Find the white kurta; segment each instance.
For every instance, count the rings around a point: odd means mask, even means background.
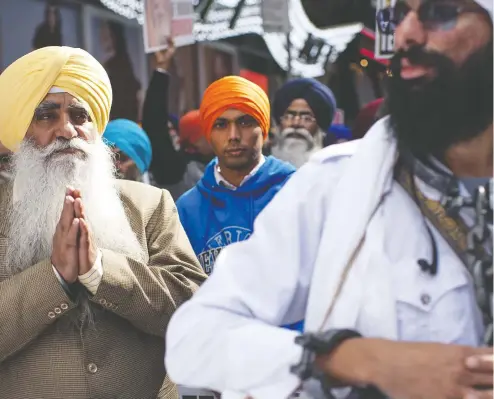
[[[285,399],[301,384],[288,368],[300,360],[301,350],[293,341],[297,333],[277,327],[306,318],[306,330],[347,327],[359,330],[364,336],[414,341],[431,341],[480,346],[483,329],[470,278],[461,262],[439,234],[435,232],[439,255],[439,273],[433,277],[419,270],[417,259],[431,259],[431,248],[424,219],[405,191],[391,178],[396,157],[395,143],[386,132],[386,120],[376,124],[363,140],[326,148],[295,174],[255,221],[253,234],[249,240],[229,246],[220,254],[213,274],[190,301],[181,306],[172,318],[167,335],[166,366],[172,381],[189,386],[206,387],[223,393],[223,399],[244,398],[249,395],[256,399]],[[340,283],[343,271],[355,253],[354,261],[333,312],[326,321],[325,316]],[[439,194],[421,184],[420,188],[432,199]]]

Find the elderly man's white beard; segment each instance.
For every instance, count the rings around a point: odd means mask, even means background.
[[[13,155],[12,164],[14,187],[13,205],[8,216],[11,241],[7,249],[6,259],[11,275],[20,272],[45,259],[51,259],[53,236],[61,215],[67,185],[80,190],[85,209],[85,218],[92,230],[97,247],[114,251],[140,261],[144,260],[144,252],[130,226],[116,188],[115,170],[111,152],[100,138],[93,144],[77,138],[69,141],[60,139],[45,148],[39,148],[30,141],[23,142],[18,152]],[[94,316],[95,308],[91,306],[86,293],[82,291],[78,293],[79,312],[72,312],[67,320],[72,324],[82,329],[85,325],[94,326]],[[61,152],[69,149],[75,150],[74,154]]]
[[[9,216],[11,239],[7,252],[7,263],[12,273],[21,271],[44,259],[50,259],[51,255],[53,238],[62,210],[67,186],[80,189],[87,219],[98,247],[112,250],[141,261],[143,257],[143,251],[127,219],[115,185],[114,170],[111,152],[100,138],[96,143],[92,144],[77,138],[69,141],[60,139],[45,148],[36,147],[31,141],[23,142],[19,151],[14,154],[12,160],[12,168],[14,184],[14,203]],[[59,152],[65,149],[74,149],[75,153]]]
[[[116,188],[114,174],[114,167],[111,152],[100,138],[93,144],[77,138],[69,141],[60,139],[45,148],[36,147],[31,141],[23,142],[19,151],[14,154],[12,161],[14,188],[14,203],[9,216],[11,239],[7,252],[7,263],[12,273],[20,272],[42,260],[51,258],[53,236],[62,211],[67,186],[80,189],[87,221],[92,230],[95,241],[98,248],[109,249],[139,260],[143,260],[143,250],[130,226]],[[76,153],[64,153],[60,151],[66,149],[74,149]]]
[[[313,137],[307,129],[301,128],[286,128],[280,134],[276,143],[272,148],[272,155],[280,159],[290,163],[297,168],[299,168],[308,161],[312,154],[323,148],[323,140],[324,134],[320,129]]]

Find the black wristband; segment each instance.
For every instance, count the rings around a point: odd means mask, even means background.
[[[320,382],[324,396],[329,399],[334,399],[335,397],[332,392],[333,388],[342,386],[335,379],[334,381],[315,365],[316,357],[322,355],[329,355],[333,352],[344,342],[349,339],[358,338],[363,337],[358,331],[347,329],[334,329],[322,333],[314,334],[309,333],[296,337],[295,342],[305,348],[300,363],[291,367],[290,371],[298,376],[303,382],[312,378]],[[378,389],[373,386],[368,386],[364,387],[352,387],[352,394],[355,392],[356,397],[368,399],[384,399],[385,397]]]
[[[311,378],[321,379],[322,375],[321,371],[315,366],[315,360],[317,355],[329,355],[345,341],[349,339],[361,337],[361,334],[354,330],[346,329],[334,329],[319,333],[308,333],[295,337],[295,343],[302,346],[304,349],[300,363],[291,367],[290,371],[304,381]]]

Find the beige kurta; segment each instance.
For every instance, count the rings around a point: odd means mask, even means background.
[[[123,204],[133,229],[149,257],[146,264],[139,263],[107,249],[101,248],[104,275],[96,295],[90,299],[95,311],[96,328],[79,331],[66,317],[75,307],[55,276],[49,258],[10,278],[6,272],[5,253],[10,240],[5,215],[12,202],[12,188],[10,184],[0,185],[0,398],[17,399],[152,399],[159,398],[174,399],[178,397],[176,387],[165,377],[164,360],[164,336],[170,316],[180,304],[189,299],[205,277],[182,227],[174,204],[168,192],[135,182],[119,181],[119,185]]]

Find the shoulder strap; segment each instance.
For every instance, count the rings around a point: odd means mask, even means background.
[[[439,232],[453,250],[466,266],[468,266],[467,251],[467,238],[468,228],[460,217],[449,216],[440,202],[429,199],[416,187],[412,173],[404,164],[398,163],[395,175],[398,182],[410,196],[420,209],[422,213],[427,219]]]

